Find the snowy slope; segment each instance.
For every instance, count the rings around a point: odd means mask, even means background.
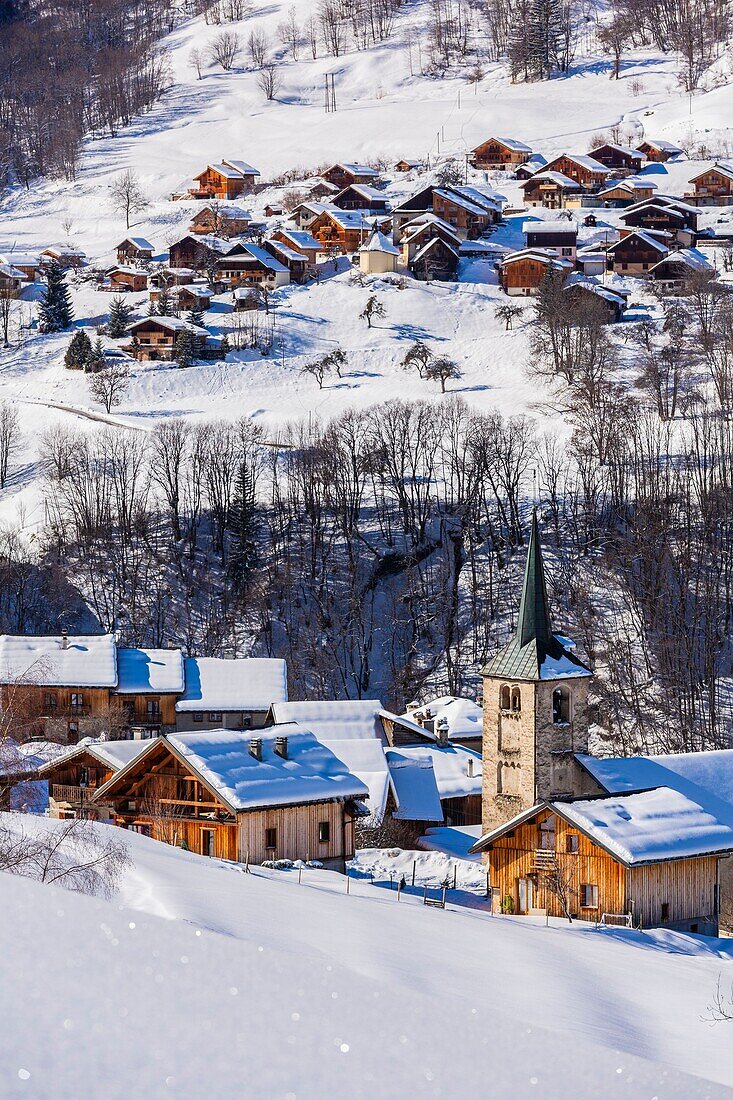
[[[731,1095],[733,1056],[727,1025],[713,1026],[704,1020],[720,972],[725,983],[732,964],[726,942],[672,934],[612,933],[488,915],[480,909],[426,910],[417,896],[398,896],[384,885],[352,880],[349,897],[342,876],[309,869],[298,886],[297,873],[257,870],[251,874],[127,833],[134,864],[112,904],[8,876],[2,879],[0,981],[10,997],[0,1040],[0,1090],[3,1097],[182,1096],[294,1097],[311,1100],[328,1095],[366,1097],[485,1095],[487,1090],[516,1098],[623,1097],[691,1100]]]

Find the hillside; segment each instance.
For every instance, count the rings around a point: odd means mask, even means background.
[[[343,877],[323,871],[281,872],[257,868],[252,873],[125,833],[133,862],[111,903],[3,875],[2,983],[10,998],[0,1046],[2,1093],[8,1097],[57,1097],[73,1091],[91,1095],[90,1082],[104,1082],[105,1096],[242,1095],[314,1099],[328,1092],[357,1097],[480,1095],[486,1088],[524,1098],[657,1096],[661,1100],[727,1097],[733,1077],[729,1024],[712,1025],[706,1017],[719,975],[731,967],[722,942],[668,932],[630,933],[489,916],[479,908],[464,908],[471,895],[458,893],[444,912],[423,908],[419,891],[398,901],[386,882],[353,881],[347,897]],[[424,853],[421,868],[428,877],[441,869]]]

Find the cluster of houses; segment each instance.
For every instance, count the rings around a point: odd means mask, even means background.
[[[568,637],[553,632],[536,514],[533,519],[515,635],[483,668],[483,704],[447,696],[393,714],[377,700],[288,700],[286,665],[276,658],[186,658],[180,650],[121,647],[113,636],[0,637],[0,685],[4,723],[21,740],[13,765],[5,752],[3,791],[22,781],[47,790],[49,813],[60,818],[80,816],[114,824],[203,855],[250,863],[299,858],[342,870],[359,841],[412,847],[429,826],[475,826],[472,852],[486,860],[493,912],[559,916],[713,934],[733,928],[733,750],[649,757],[601,758],[589,752],[589,690],[593,673]]]

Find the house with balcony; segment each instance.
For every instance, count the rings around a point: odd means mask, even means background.
[[[110,741],[84,739],[81,743],[39,767],[35,777],[47,783],[49,816],[61,820],[77,818],[107,822],[113,821],[111,806],[94,800],[97,790],[119,770],[143,751],[146,742],[123,740]]]

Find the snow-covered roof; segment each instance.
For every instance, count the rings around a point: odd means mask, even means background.
[[[148,316],[130,325],[128,331],[134,333],[140,328],[144,327],[151,323],[155,323],[172,332],[178,332],[186,330],[193,334],[206,337],[209,335],[208,330],[181,318],[158,316]]]
[[[563,818],[575,825],[593,840],[627,865],[632,865],[698,856],[733,850],[733,826],[679,791],[664,786],[644,792],[576,802],[555,802],[551,804]]]
[[[126,275],[147,277],[147,273],[145,270],[133,267],[129,265],[117,265],[108,270],[109,275],[121,274]]]
[[[389,237],[375,228],[372,232],[367,240],[359,249],[360,252],[377,252],[392,255],[400,255],[399,249],[394,245]]]
[[[652,247],[662,254],[666,254],[668,250],[667,246],[655,236],[643,229],[638,229],[628,234],[624,237],[608,246],[608,251],[612,252],[622,244],[629,241],[635,237]]]
[[[390,781],[397,805],[393,816],[399,820],[443,822],[444,817],[431,756],[427,753],[420,753],[415,751],[411,754],[401,749],[391,749],[386,752]]]
[[[526,235],[531,233],[536,235],[553,234],[565,234],[569,236],[577,237],[578,229],[577,223],[570,219],[556,219],[554,220],[532,220],[524,222],[522,226],[522,232]]]
[[[117,692],[121,694],[144,693],[181,693],[184,689],[184,673],[183,656],[180,649],[145,649],[121,647],[117,650],[118,672]]]
[[[76,687],[116,687],[117,681],[116,643],[113,634],[69,636],[66,640],[61,636],[0,635],[0,682]]]
[[[279,731],[258,731],[257,736],[261,741],[261,761],[250,750],[251,735],[229,730],[169,735],[167,740],[170,745],[206,783],[235,811],[263,807],[368,797],[368,787],[349,771],[345,764],[308,731],[288,725]],[[287,736],[287,758],[283,757],[276,752],[276,736]]]
[[[569,161],[592,172],[602,172],[607,175],[608,171],[605,165],[588,155],[568,154],[563,154],[564,158]],[[560,157],[555,159],[561,159]]]
[[[269,242],[270,247],[276,251],[285,262],[286,264],[296,262],[301,263],[305,262],[306,258],[302,253],[297,251],[281,241],[271,240]]]
[[[382,706],[379,700],[327,700],[287,701],[273,700],[272,711],[273,719],[276,724],[287,723],[297,723],[308,729],[321,740],[328,741],[374,738],[383,740],[384,734],[380,716]]]
[[[280,232],[293,246],[299,249],[314,250],[318,251],[322,249],[322,244],[307,231],[299,230],[282,229]]]
[[[247,243],[240,246],[232,257],[233,259],[237,259],[243,254],[247,254],[271,271],[277,273],[287,272],[288,268],[281,263],[266,250],[259,246],[251,243]]]
[[[368,176],[374,178],[378,178],[380,174],[378,170],[366,165],[353,162],[339,162],[333,165],[329,171],[335,168],[340,168],[353,175],[359,175]]]
[[[154,246],[146,238],[137,236],[133,237],[131,236],[123,239],[116,247],[119,248],[126,244],[132,244],[137,249],[143,251],[154,251]]]
[[[682,200],[672,196],[662,195],[654,195],[653,197],[644,199],[627,207],[623,215],[625,215],[652,207],[667,209],[678,212],[699,215],[700,209],[687,203]]]
[[[41,255],[49,255],[53,257],[82,258],[86,255],[84,251],[76,246],[63,244],[49,246],[42,251]]]
[[[490,141],[492,140],[510,150],[515,152],[530,153],[532,152],[531,147],[524,143],[516,139],[500,137],[496,137],[492,139],[487,139]],[[478,148],[480,148],[488,142],[483,142]]]
[[[536,173],[527,180],[520,184],[520,188],[526,188],[538,181],[546,181],[551,182],[565,189],[580,189],[580,184],[563,173],[557,171],[551,170]]]
[[[440,237],[436,236],[427,241],[418,251],[413,258],[413,264],[424,258],[429,252],[438,247],[443,247],[454,253],[457,259],[459,255],[459,250],[454,247],[451,243],[445,241]]]
[[[355,193],[359,196],[369,201],[379,200],[386,202],[384,193],[378,189],[364,184],[349,184],[339,194],[343,194],[350,191]],[[336,195],[334,201],[340,196]]]
[[[211,169],[215,171],[225,178],[242,178],[248,176],[259,176],[261,172],[242,160],[222,159],[221,162],[207,165],[207,169]]]
[[[184,292],[196,297],[203,299],[209,299],[214,293],[213,289],[208,285],[194,284],[185,284],[172,287],[170,292],[172,297],[180,296]]]
[[[726,163],[716,162],[702,171],[694,176],[690,180],[691,183],[711,172],[715,172],[723,176],[728,179],[733,180],[733,166]]]
[[[628,146],[623,146],[619,144],[611,142],[607,142],[598,148],[607,149],[605,148],[611,149],[626,156],[629,156],[639,160],[643,160],[643,154],[638,150]]]
[[[543,249],[538,247],[521,249],[502,258],[500,262],[502,267],[527,259],[535,259],[541,262],[560,268],[573,269],[573,263],[568,259],[562,258],[552,249]]]
[[[369,210],[344,210],[334,207],[326,207],[323,212],[327,214],[331,219],[344,229],[370,229],[375,223],[384,222],[385,215],[380,216]]]
[[[221,218],[225,218],[234,220],[249,221],[253,219],[250,211],[230,200],[217,200],[216,205],[216,215]],[[196,214],[197,217],[203,214],[212,212],[212,204],[206,204]]]
[[[35,741],[19,743],[9,737],[4,737],[0,742],[0,775],[9,775],[28,774],[39,769],[67,752],[67,747],[56,742],[42,741]]]
[[[287,700],[287,676],[286,661],[276,658],[239,658],[191,657],[184,660],[185,691],[176,704],[176,712],[191,712],[209,710],[223,712],[250,711],[267,711],[272,704]]]
[[[421,745],[407,747],[401,746],[396,750],[387,750],[387,758],[393,752],[398,752],[400,756],[409,759],[417,759],[427,756],[431,760],[437,788],[440,799],[455,798],[481,794],[482,788],[482,759],[480,753],[457,745]]]
[[[431,212],[425,212],[417,216],[404,224],[402,228],[403,237],[410,237],[421,234],[426,228],[434,227],[455,240],[456,244],[460,244],[461,240],[454,227],[449,224],[448,222]]]
[[[475,738],[479,741],[482,737],[483,719],[483,709],[472,700],[460,697],[444,696],[432,699],[405,713],[400,718],[416,722],[416,715],[430,713],[434,721],[436,729],[439,723],[444,720],[448,722],[448,740]],[[424,737],[438,737],[437,733],[433,734],[427,729],[423,729]]]
[[[652,148],[657,150],[676,154],[680,154],[684,152],[680,147],[665,139],[659,139],[646,138],[639,144],[647,144]],[[639,148],[637,151],[641,151]]]
[[[63,751],[54,755],[39,768],[39,775],[43,775],[58,765],[63,764],[87,753],[91,755],[102,764],[116,772],[138,757],[150,744],[150,740],[101,740],[97,739],[85,738],[77,744],[68,748],[59,746]]]
[[[12,266],[7,264],[0,264],[0,274],[12,279],[25,279],[25,273]]]
[[[576,754],[576,758],[608,793],[620,793],[652,789],[661,786],[673,787],[683,793],[700,801],[707,793],[716,801],[709,806],[718,814],[724,813],[720,803],[726,803],[733,823],[733,749],[677,754],[667,754],[645,757],[596,757],[585,754]]]
[[[319,738],[322,744],[344,763],[350,772],[366,785],[369,791],[368,808],[370,812],[370,824],[376,825],[380,824],[384,816],[389,788],[389,772],[383,744],[374,735],[363,738],[346,738],[334,740]]]
[[[701,251],[695,248],[687,248],[669,252],[666,256],[651,268],[649,272],[653,273],[661,264],[666,264],[670,262],[682,264],[690,270],[708,272],[714,272],[715,268],[707,259]]]

